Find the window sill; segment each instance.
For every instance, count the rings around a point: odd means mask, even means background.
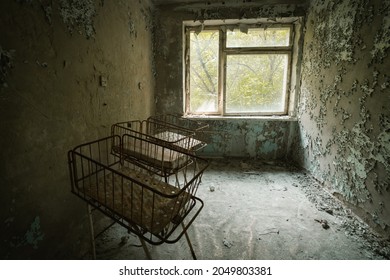
[[[296,121],[299,119],[295,116],[276,116],[278,115],[272,116],[222,116],[202,115],[186,115],[182,117],[184,118],[196,120],[249,120],[270,121]]]

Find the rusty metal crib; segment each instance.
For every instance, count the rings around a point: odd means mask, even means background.
[[[208,124],[202,121],[197,120],[186,117],[183,117],[177,114],[161,114],[159,115],[150,116],[147,120],[149,122],[154,122],[158,126],[169,126],[177,129],[182,132],[187,131],[191,132],[190,142],[188,147],[187,147],[190,151],[195,152],[199,150],[207,145],[205,138],[205,131],[209,126]]]
[[[69,167],[71,180],[71,190],[77,196],[87,202],[90,222],[93,255],[96,259],[95,239],[103,232],[95,235],[92,218],[92,211],[97,209],[112,219],[113,223],[108,227],[104,231],[117,222],[139,237],[147,258],[152,258],[144,241],[154,245],[176,242],[185,234],[193,258],[196,259],[187,231],[203,207],[203,201],[195,196],[204,171],[208,165],[208,161],[182,150],[176,150],[163,144],[133,135],[123,134],[122,136],[114,135],[80,145],[68,152]],[[130,155],[137,160],[123,160]],[[155,171],[160,169],[161,173]]]
[[[189,153],[192,140],[192,132],[188,131],[183,131],[174,127],[158,124],[154,122],[135,120],[113,124],[111,128],[111,135],[119,135],[123,140],[121,148],[117,144],[113,146],[113,152],[122,156],[124,160],[129,161],[163,177],[168,177],[177,172],[177,170],[190,163],[190,158],[182,156],[180,151]],[[148,143],[155,143],[159,145],[152,145]],[[147,140],[142,142],[142,139]]]
[[[145,120],[141,121],[137,120],[133,121],[121,122],[112,125],[111,130],[111,135],[118,135],[122,136],[124,134],[134,135],[141,138],[145,138],[151,141],[156,142],[168,147],[171,147],[176,150],[182,150],[186,152],[193,153],[207,145],[201,135],[202,135],[201,131],[208,127],[208,124],[197,121],[187,119],[174,115],[167,114],[167,115],[152,116]]]

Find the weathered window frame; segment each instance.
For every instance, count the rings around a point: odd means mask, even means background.
[[[290,18],[283,22],[272,23],[261,21],[249,24],[245,23],[246,28],[283,27],[290,27],[290,38],[288,46],[258,47],[226,47],[226,29],[239,28],[243,25],[241,21],[230,22],[228,21],[212,21],[199,23],[193,22],[185,22],[183,25],[183,34],[184,38],[183,43],[183,71],[184,105],[183,109],[186,116],[219,116],[223,117],[230,116],[294,116],[295,112],[296,95],[294,89],[297,86],[295,81],[292,82],[292,78],[296,78],[297,75],[293,73],[296,69],[298,47],[297,49],[298,41],[296,37],[297,31],[296,18]],[[281,112],[258,112],[226,113],[226,60],[229,55],[238,55],[240,54],[279,54],[288,55],[288,63],[286,87],[286,93],[284,105],[284,110]],[[214,30],[219,31],[219,42],[218,94],[218,110],[216,113],[202,112],[190,112],[190,100],[191,96],[190,89],[190,33],[201,30]]]

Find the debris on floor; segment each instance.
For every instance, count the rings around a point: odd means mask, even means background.
[[[359,218],[352,213],[352,211],[344,207],[340,201],[333,196],[317,181],[309,175],[300,173],[296,177],[299,183],[298,186],[302,189],[309,200],[314,204],[316,208],[340,219],[341,220],[340,229],[344,231],[345,235],[358,242],[367,254],[367,258],[371,259],[375,258],[375,255],[383,257],[385,259],[390,259],[390,240],[381,238],[365,223]]]
[[[233,242],[226,239],[223,239],[223,245],[228,248],[231,248],[233,246]]]
[[[325,229],[329,229],[329,225],[327,221],[328,220],[320,219],[322,220],[314,219],[316,222],[320,223],[323,228]]]
[[[279,234],[280,232],[280,231],[276,229],[272,229],[263,233],[258,234],[261,235],[266,235],[276,233],[274,234]]]
[[[122,235],[121,240],[119,244],[121,246],[125,245],[128,241],[129,240],[129,236],[123,236]]]
[[[204,177],[199,192],[205,206],[188,234],[196,241],[193,245],[199,259],[355,259],[373,259],[377,260],[390,259],[390,241],[382,239],[323,187],[320,183],[304,172],[293,167],[248,160],[231,160],[213,160]],[[129,240],[122,246],[118,246],[127,231],[117,225],[97,239],[97,251],[98,259],[144,259],[145,255],[137,236],[131,235]],[[155,259],[190,259],[186,238],[174,244],[165,244],[158,246],[149,246]],[[317,222],[323,227],[329,226],[329,230],[323,230]]]

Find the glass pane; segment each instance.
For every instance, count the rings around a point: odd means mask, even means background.
[[[227,57],[226,90],[226,113],[256,113],[260,112],[269,113],[285,113],[287,73],[288,65],[288,54],[256,54],[254,55],[230,55]]]
[[[194,31],[190,33],[190,111],[193,113],[198,113],[202,112],[207,113],[213,113],[218,111],[218,70],[219,32],[217,31],[203,31],[197,35]]]
[[[236,29],[227,32],[227,47],[262,47],[285,46],[289,46],[290,31],[290,27],[281,27],[279,28],[249,28],[247,33],[241,32],[240,29]]]

